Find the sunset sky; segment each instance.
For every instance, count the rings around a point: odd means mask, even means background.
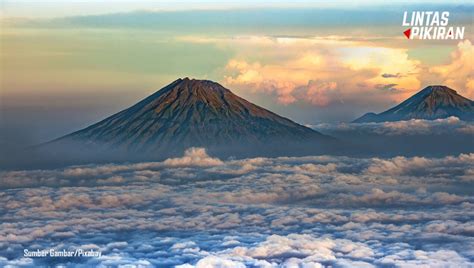
[[[77,2],[51,1],[46,4],[27,1],[1,1],[0,100],[0,120],[3,133],[2,142],[15,141],[31,144],[55,138],[86,126],[131,105],[180,77],[188,77],[218,81],[244,98],[303,124],[349,121],[367,112],[380,112],[405,99],[429,84],[445,84],[468,98],[474,99],[472,14],[474,6],[465,2],[456,1],[449,5],[437,1],[395,2],[389,5],[371,1],[363,1],[355,4],[351,1],[337,1],[330,4],[320,1],[298,1],[288,5],[283,2],[244,1],[225,3],[188,1],[155,3],[148,1],[133,3],[121,1],[100,4],[94,1]],[[407,40],[402,33],[407,28],[402,26],[403,12],[417,10],[450,11],[450,26],[466,26],[464,40],[445,41],[425,40]]]
[[[472,0],[379,0],[314,0],[279,1],[251,0],[213,1],[183,0],[0,0],[0,267],[236,267],[474,267],[474,106],[445,86],[474,101],[474,5]],[[433,40],[407,39],[404,33],[410,26],[403,26],[404,12],[449,12],[449,27],[464,27],[464,37],[456,40]],[[295,124],[237,99],[215,83],[193,81],[184,77],[216,81],[247,100],[307,127]],[[381,113],[431,85],[445,85],[430,87],[398,108],[382,115],[368,115],[352,124],[353,120],[369,112]]]

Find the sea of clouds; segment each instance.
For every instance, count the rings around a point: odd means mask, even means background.
[[[446,134],[453,135],[457,134],[474,135],[474,123],[461,120],[458,117],[452,116],[446,118],[431,120],[415,119],[391,122],[369,123],[324,123],[308,126],[317,130],[330,133],[339,131],[348,132],[361,132],[365,134],[374,134],[390,136],[396,136],[403,135],[407,136],[414,135],[439,135]]]
[[[51,265],[80,266],[173,267],[362,267],[385,266],[474,267],[474,154],[461,154],[436,158],[419,157],[357,158],[338,156],[323,156],[235,159],[220,159],[209,156],[203,148],[189,148],[182,157],[156,162],[75,166],[51,170],[0,171],[0,266],[33,267]],[[31,258],[23,256],[23,250],[52,249],[90,249],[102,251],[100,258]]]

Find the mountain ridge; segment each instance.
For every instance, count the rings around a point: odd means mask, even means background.
[[[446,86],[440,85],[432,85],[425,88],[399,104],[385,111],[378,114],[372,113],[367,113],[351,122],[354,123],[377,122],[408,120],[413,119],[424,119],[431,120],[445,118],[452,116],[456,116],[462,120],[470,121],[474,120],[474,102],[460,95],[454,90]]]
[[[252,103],[234,94],[228,89],[213,81],[192,79],[186,78],[178,79],[128,108],[123,110],[87,127],[52,141],[48,144],[78,143],[87,147],[97,147],[138,153],[159,152],[182,152],[185,148],[194,147],[219,148],[221,152],[227,148],[232,152],[232,148],[242,151],[264,147],[269,150],[279,150],[271,146],[283,147],[299,143],[322,143],[333,139],[314,130],[299,124]]]

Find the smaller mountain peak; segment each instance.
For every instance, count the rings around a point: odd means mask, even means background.
[[[474,120],[474,102],[458,94],[455,90],[443,85],[430,85],[425,88],[396,106],[379,114],[375,115],[367,114],[355,120],[354,122],[373,122],[394,121],[416,119],[422,119],[431,120],[455,116],[461,119],[461,120],[470,121]]]
[[[372,112],[369,112],[367,113],[353,121],[351,122],[354,123],[361,123],[366,122],[375,121],[377,114]]]

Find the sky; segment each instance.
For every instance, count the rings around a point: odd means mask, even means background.
[[[1,40],[0,61],[1,73],[0,116],[2,132],[1,144],[33,144],[49,140],[87,126],[129,106],[180,77],[214,80],[229,88],[235,93],[255,103],[303,124],[350,121],[367,112],[381,112],[431,84],[445,84],[468,98],[474,99],[472,28],[472,5],[463,1],[445,3],[441,1],[399,1],[388,4],[378,1],[336,1],[330,4],[320,1],[297,1],[290,5],[280,1],[206,2],[188,1],[154,3],[150,1],[131,2],[117,1],[102,3],[95,1],[2,1],[0,5],[1,15]],[[402,25],[403,11],[428,10],[451,11],[450,25],[466,27],[464,40],[445,41],[433,40],[407,40],[402,33],[405,29]]]

